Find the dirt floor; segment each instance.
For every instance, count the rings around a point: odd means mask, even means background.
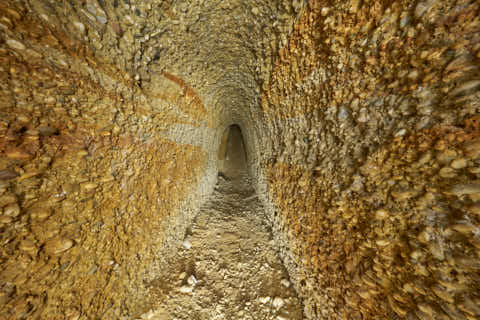
[[[273,247],[271,234],[264,222],[264,211],[253,189],[249,188],[249,179],[245,175],[232,179],[221,176],[213,194],[201,210],[188,233],[182,246],[171,256],[169,265],[152,285],[152,291],[158,304],[140,318],[145,319],[171,320],[176,319],[250,319],[254,320],[265,319],[302,319],[302,304],[291,285],[287,274]]]

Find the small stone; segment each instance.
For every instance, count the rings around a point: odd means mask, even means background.
[[[6,169],[8,170],[0,170],[0,180],[8,180],[13,179],[17,177],[18,177],[18,175],[15,171]]]
[[[198,282],[194,275],[192,275],[187,279],[187,283],[191,285],[191,286],[195,286],[197,283]]]
[[[258,15],[260,12],[258,8],[257,7],[253,7],[251,10],[251,11],[254,15]]]
[[[435,313],[435,311],[429,304],[425,303],[420,303],[417,305],[420,310],[425,313],[431,316],[433,316]]]
[[[471,173],[476,174],[480,174],[480,167],[471,167],[467,169],[469,170],[468,171]]]
[[[290,283],[287,279],[283,279],[282,278],[281,283],[284,287],[289,288],[291,284]]]
[[[477,298],[473,300],[467,296],[462,302],[458,304],[459,309],[473,316],[478,315],[476,316],[480,315],[480,308],[479,299]],[[471,319],[475,319],[475,317],[471,317],[473,318],[468,318]]]
[[[412,80],[416,80],[418,79],[420,74],[418,70],[412,70],[407,76],[408,78]]]
[[[435,294],[437,296],[443,300],[449,303],[454,303],[454,299],[446,290],[446,289],[438,285],[436,285],[432,287],[432,290]]]
[[[403,128],[399,130],[395,133],[395,137],[401,137],[405,135],[407,131],[407,130]]]
[[[273,304],[272,302],[274,308],[279,309],[284,306],[285,303],[283,299],[279,297],[275,297],[273,300]]]
[[[480,216],[480,203],[476,203],[474,204],[468,208],[468,211],[476,215]]]
[[[403,16],[400,21],[400,26],[402,29],[409,25],[410,25],[411,20],[411,16],[407,14],[408,15]]]
[[[16,204],[11,204],[5,207],[3,213],[4,215],[12,217],[17,217],[20,213],[20,207],[15,203]]]
[[[45,247],[45,251],[47,254],[54,255],[64,252],[68,250],[73,247],[74,243],[72,240],[63,238],[56,238],[46,242]]]
[[[98,22],[102,24],[106,24],[108,20],[107,19],[106,17],[100,16],[96,16]]]
[[[479,157],[480,155],[480,141],[469,141],[463,145],[463,148],[467,157],[468,157],[471,159],[475,159]]]
[[[7,223],[11,223],[13,221],[12,217],[11,217],[0,215],[0,223],[7,224]]]
[[[21,149],[17,148],[11,148],[6,151],[6,156],[11,159],[20,160],[30,159],[32,156],[32,155]]]
[[[390,243],[390,241],[386,239],[379,239],[381,240],[376,240],[376,244],[381,247],[388,246]]]
[[[397,200],[404,200],[416,197],[417,196],[420,194],[420,191],[411,189],[413,190],[400,191],[398,192],[392,192],[392,196]]]
[[[183,247],[188,250],[189,249],[191,249],[192,245],[192,244],[189,239],[185,239],[183,243]]]
[[[360,111],[360,114],[358,118],[357,117],[357,121],[361,123],[365,123],[369,121],[370,117],[369,118],[368,112],[366,108],[362,108]]]
[[[452,96],[456,96],[461,95],[468,91],[473,90],[479,87],[480,87],[480,80],[473,80],[464,83],[461,85],[451,93]]]
[[[456,159],[451,162],[450,166],[455,169],[462,169],[466,167],[467,167],[468,162],[467,161],[465,158],[458,158],[460,159]]]
[[[98,184],[90,182],[84,182],[86,183],[82,183],[81,186],[82,191],[86,192],[90,192],[94,190],[98,187]]]
[[[447,165],[452,161],[458,157],[458,155],[456,151],[450,149],[446,149],[441,152],[438,152],[436,156],[437,159],[439,163],[446,165]],[[442,145],[439,145],[440,148],[442,148]]]
[[[338,115],[338,119],[341,120],[345,120],[350,117],[350,112],[349,108],[345,107],[340,107],[339,110]]]
[[[4,31],[8,31],[7,30],[12,28],[12,25],[10,21],[4,21],[6,20],[2,21],[2,23],[0,23],[0,29]]]
[[[24,44],[16,40],[10,39],[6,41],[6,43],[10,48],[18,50],[25,50],[26,48]]]
[[[467,235],[476,231],[477,231],[478,228],[471,224],[464,223],[461,223],[454,225],[452,228],[458,232],[463,234]]]
[[[7,194],[0,197],[0,207],[5,206],[9,204],[16,203],[17,199],[15,196],[16,195],[8,194]]]
[[[80,22],[76,21],[74,22],[73,23],[74,27],[83,35],[85,33],[86,29],[84,24]]]
[[[116,22],[112,22],[111,27],[112,25],[112,28],[116,35],[121,37],[123,33],[121,26]]]
[[[43,208],[34,208],[29,211],[30,215],[31,218],[34,219],[43,220],[49,217],[51,213],[49,209]]]
[[[351,186],[352,191],[361,192],[364,190],[364,186],[363,177],[359,176],[361,175],[356,175],[355,177],[354,175],[354,180]]]
[[[47,126],[41,126],[37,128],[37,129],[40,135],[45,136],[50,136],[58,134],[58,129]]]
[[[19,177],[17,181],[20,182],[24,180],[26,180],[32,177],[37,176],[42,173],[38,171],[33,171],[31,172],[27,172],[23,174]]]
[[[67,320],[78,320],[80,318],[81,314],[77,309],[70,309],[65,313],[66,319]]]
[[[149,310],[149,311],[141,316],[141,319],[155,319],[155,312],[153,310]]]
[[[34,241],[26,239],[20,242],[19,248],[24,251],[31,252],[36,250],[36,246]]]
[[[471,195],[480,193],[480,183],[464,183],[462,184],[457,184],[453,186],[450,190],[450,193],[455,195],[458,196],[467,195]]]
[[[267,297],[269,296],[265,297],[261,297],[258,299],[260,303],[265,304],[269,303],[271,301],[271,297]]]
[[[422,17],[425,13],[431,6],[432,1],[431,0],[428,0],[424,1],[420,1],[415,8],[414,14],[417,19]]]
[[[179,289],[181,293],[191,293],[193,291],[193,287],[189,286],[181,286],[183,287],[179,287],[181,288]]]
[[[453,178],[457,176],[457,172],[453,168],[449,167],[444,167],[439,171],[439,175],[444,178]]]
[[[94,265],[89,269],[88,274],[89,275],[91,275],[96,273],[98,269],[98,266],[96,265]]]
[[[436,242],[429,244],[430,253],[437,259],[441,261],[443,261],[445,258],[444,251],[442,247]]]
[[[378,210],[377,211],[375,217],[380,220],[382,220],[384,219],[388,216],[388,212],[386,210],[382,209]]]
[[[54,96],[50,96],[45,99],[45,103],[48,105],[54,105],[57,101],[55,97]]]
[[[355,13],[357,13],[361,7],[362,3],[362,0],[353,0],[351,4],[350,11],[350,12]]]

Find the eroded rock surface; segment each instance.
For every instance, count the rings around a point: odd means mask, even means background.
[[[480,169],[479,105],[480,97],[480,3],[472,0],[358,0],[342,1],[312,0],[258,1],[236,0],[81,0],[3,0],[0,6],[0,315],[7,319],[131,319],[146,313],[156,301],[149,285],[166,267],[159,257],[175,249],[214,187],[221,164],[217,155],[226,129],[235,124],[241,128],[247,151],[247,168],[273,234],[273,243],[304,306],[304,316],[311,319],[479,319]]]
[[[143,315],[142,319],[186,319],[302,319],[302,305],[289,281],[289,277],[274,248],[271,232],[267,229],[265,213],[258,199],[249,186],[252,181],[245,176],[236,180],[226,180],[220,177],[215,190],[200,211],[181,246],[168,253],[163,259],[165,267],[153,282],[151,291],[156,299],[151,311]]]

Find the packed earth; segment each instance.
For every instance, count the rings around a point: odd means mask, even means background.
[[[198,214],[182,245],[164,258],[168,267],[161,271],[159,277],[152,282],[152,292],[157,299],[152,310],[142,316],[141,319],[169,320],[174,319],[196,319],[200,320],[217,319],[260,319],[271,320],[302,319],[302,305],[291,284],[287,273],[274,248],[271,231],[267,228],[265,213],[257,197],[249,186],[250,180],[246,178],[230,181],[220,177],[214,192]]]

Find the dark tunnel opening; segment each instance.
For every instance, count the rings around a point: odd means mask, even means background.
[[[235,178],[247,172],[247,157],[245,145],[241,129],[238,125],[235,124],[228,127],[225,131],[223,135],[218,154],[218,173],[229,178]]]

